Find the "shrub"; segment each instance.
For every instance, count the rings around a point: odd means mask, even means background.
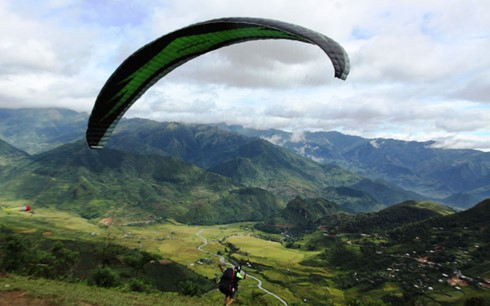
[[[151,290],[151,286],[142,280],[140,279],[131,279],[128,284],[128,287],[130,291],[139,292],[150,292]]]
[[[45,250],[23,237],[16,235],[9,235],[0,245],[3,255],[0,261],[0,269],[9,272],[14,272],[20,274],[52,278],[69,276],[76,261],[79,254],[65,247],[62,242],[56,241],[49,250]]]
[[[193,296],[201,294],[198,286],[196,282],[191,280],[187,280],[179,282],[179,292],[184,295],[189,296]]]
[[[485,305],[485,301],[483,297],[477,296],[473,297],[471,297],[465,300],[467,301],[464,302],[464,306],[483,306]]]
[[[116,272],[115,272],[109,268],[104,268],[98,267],[91,276],[89,283],[95,285],[99,287],[104,287],[106,288],[115,287],[120,284],[119,283],[119,277]]]

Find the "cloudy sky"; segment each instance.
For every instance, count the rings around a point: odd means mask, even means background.
[[[325,34],[343,45],[351,59],[351,71],[346,81],[334,78],[331,63],[318,47],[297,42],[277,41],[248,42],[221,49],[198,58],[180,67],[161,80],[136,102],[126,116],[194,123],[209,123],[224,122],[258,128],[275,128],[297,132],[304,130],[335,130],[348,134],[371,138],[379,137],[421,141],[436,140],[439,147],[482,149],[490,152],[490,0],[369,0],[336,1],[332,0],[250,0],[244,1],[222,0],[43,0],[0,0],[0,108],[36,107],[65,107],[79,111],[90,112],[99,91],[111,74],[124,59],[145,44],[165,34],[193,23],[221,17],[239,16],[271,18],[298,24]]]

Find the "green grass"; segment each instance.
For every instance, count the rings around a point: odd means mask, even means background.
[[[441,215],[449,215],[454,213],[455,211],[452,209],[444,205],[437,203],[429,201],[418,201],[414,206],[419,208],[423,208],[432,210],[440,214]]]
[[[125,292],[121,290],[100,288],[86,285],[82,283],[69,283],[58,281],[42,279],[34,279],[20,276],[8,275],[9,276],[0,278],[0,297],[4,292],[15,291],[20,291],[26,294],[22,296],[28,299],[40,299],[55,305],[64,305],[68,306],[73,305],[89,305],[108,306],[119,305],[121,306],[130,305],[209,305],[212,301],[205,298],[191,297],[187,297],[172,293],[161,293],[155,294],[133,293]]]
[[[466,300],[472,297],[481,297],[488,301],[489,296],[488,292],[483,292],[485,291],[475,289],[475,288],[470,286],[466,287],[462,287],[460,291],[452,287],[444,286],[434,290],[434,293],[428,294],[429,297],[441,303],[447,303],[451,305],[464,305]]]

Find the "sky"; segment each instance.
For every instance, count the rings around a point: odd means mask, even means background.
[[[190,123],[227,123],[262,129],[274,128],[299,133],[303,131],[335,131],[367,138],[392,138],[410,141],[436,141],[435,146],[443,148],[464,148],[490,151],[490,0],[348,0],[303,0],[299,1],[259,0],[139,0],[0,0],[0,108],[43,107],[61,107],[90,113],[98,93],[115,69],[136,50],[163,35],[194,23],[222,17],[258,17],[275,19],[300,25],[322,33],[340,43],[349,55],[351,65],[350,74],[345,81],[335,78],[331,62],[317,46],[282,40],[246,42],[220,49],[197,58],[174,70],[149,89],[126,113],[126,118],[139,117],[162,121],[176,121]]]

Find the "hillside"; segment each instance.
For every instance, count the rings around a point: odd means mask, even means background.
[[[329,185],[340,185],[360,180],[348,172],[325,173],[325,169],[320,165],[260,139],[246,137],[210,126],[202,125],[187,125],[175,123],[168,123],[156,124],[142,120],[135,121],[127,120],[121,124],[120,131],[113,136],[109,142],[109,147],[141,154],[152,153],[179,158],[197,165],[212,172],[231,178],[238,183],[273,190],[277,190],[276,194],[285,194],[294,196],[299,192],[319,193],[322,186]]]
[[[39,205],[53,205],[67,209],[74,209],[86,218],[96,218],[110,211],[112,215],[123,215],[128,219],[175,218],[180,221],[193,224],[208,224],[263,220],[284,205],[284,201],[299,194],[307,197],[330,196],[325,186],[342,186],[353,182],[359,184],[362,180],[337,167],[319,165],[259,139],[252,139],[235,153],[241,157],[222,165],[239,165],[243,162],[249,166],[243,168],[246,172],[242,174],[231,166],[231,173],[212,174],[180,160],[158,154],[148,154],[142,155],[109,149],[94,151],[89,151],[82,141],[61,146],[55,149],[29,157],[32,162],[16,166],[14,170],[3,172],[10,177],[0,181],[4,195],[14,198],[30,200]],[[340,204],[353,212],[370,211],[384,206],[383,198],[367,201],[374,198],[368,195],[358,201],[355,197],[356,191],[350,195],[344,193]],[[375,184],[371,191],[384,190]],[[234,178],[235,183],[225,179],[222,175]],[[4,145],[15,151],[12,146]],[[232,173],[240,173],[238,177]]]
[[[490,200],[485,200],[473,208],[463,212],[454,212],[440,204],[423,202],[408,202],[393,206],[379,212],[352,216],[329,215],[323,220],[335,220],[339,226],[322,225],[323,234],[314,234],[305,246],[322,250],[317,256],[304,260],[302,264],[312,267],[331,267],[337,271],[335,282],[338,287],[346,292],[356,292],[361,294],[357,301],[379,305],[484,305],[489,298],[490,278],[490,260],[490,227],[487,220],[490,215]],[[373,298],[381,296],[381,301],[374,302]],[[400,289],[400,294],[393,293]]]
[[[490,229],[490,223],[487,221],[490,220],[490,199],[486,199],[469,209],[447,217],[448,218],[440,219],[444,222],[451,225],[464,226],[470,226],[474,228],[480,228],[481,230]]]
[[[305,231],[312,231],[316,229],[318,221],[324,218],[344,211],[340,205],[322,198],[308,199],[303,199],[299,197],[296,197],[288,203],[286,207],[270,217],[266,219],[261,223],[257,223],[256,228],[267,232],[276,233],[286,232],[290,235],[304,234]]]
[[[435,202],[407,201],[381,210],[377,212],[354,215],[341,214],[333,218],[325,217],[316,223],[326,228],[331,232],[366,233],[370,233],[378,231],[383,231],[398,228],[404,225],[408,225],[433,218],[449,215],[455,212],[451,208]]]
[[[5,168],[13,167],[16,165],[29,159],[29,155],[25,152],[14,147],[1,139],[0,140],[0,169]]]
[[[253,185],[272,190],[279,194],[287,195],[292,197],[298,194],[314,197],[320,195],[322,187],[331,186],[341,186],[346,184],[350,185],[360,179],[355,175],[335,169],[324,168],[321,165],[291,153],[266,141],[257,139],[238,148],[234,156],[229,156],[228,160],[210,169],[210,171],[229,177],[238,182],[248,185]]]
[[[208,292],[215,289],[214,280],[200,274],[183,264],[162,256],[154,246],[161,245],[166,236],[179,237],[182,233],[170,233],[176,228],[175,223],[168,225],[152,224],[158,229],[148,230],[152,238],[140,238],[137,233],[140,227],[106,225],[84,219],[71,211],[63,211],[58,209],[36,208],[36,213],[31,215],[0,212],[0,300],[0,305],[133,305],[140,303],[146,305],[175,305],[195,303],[196,299],[186,296]],[[185,284],[192,284],[194,292],[187,291]],[[22,300],[25,304],[13,304]],[[35,304],[40,300],[46,303]],[[26,297],[18,300],[18,296]]]
[[[375,181],[367,179],[362,179],[350,186],[332,187],[325,188],[323,195],[327,198],[341,205],[344,209],[355,213],[362,212],[368,212],[377,211],[386,207],[386,205],[381,205],[380,203],[392,205],[395,203],[399,203],[408,199],[417,200],[422,200],[425,198],[418,194],[404,190],[387,182]],[[364,208],[361,210],[358,208]]]
[[[291,199],[298,195],[305,197],[329,197],[333,195],[327,189],[331,187],[340,187],[345,186],[371,195],[368,202],[343,194],[341,205],[347,205],[352,211],[372,211],[408,199],[423,199],[420,195],[402,190],[385,182],[377,182],[371,181],[333,165],[322,165],[258,138],[245,137],[232,132],[228,132],[216,127],[201,125],[187,125],[176,123],[157,123],[147,120],[122,120],[120,128],[109,141],[108,146],[120,150],[135,152],[139,154],[154,154],[176,157],[195,164],[205,169],[233,179],[236,183],[269,190],[286,201]]]
[[[8,180],[0,181],[0,185],[6,196],[33,201],[36,205],[57,207],[76,211],[86,218],[96,218],[108,213],[128,219],[137,219],[174,218],[192,223],[209,222],[219,223],[254,220],[267,215],[279,208],[280,203],[273,195],[266,192],[243,192],[248,195],[239,201],[234,198],[241,187],[224,177],[206,172],[195,166],[177,159],[155,155],[139,155],[108,149],[97,151],[89,150],[82,140],[33,156],[33,162],[17,168],[11,172]],[[238,211],[231,215],[213,213],[217,207],[223,207],[222,203],[233,201],[242,205],[233,207]],[[207,206],[208,216],[205,209],[197,216],[193,211]],[[248,206],[244,203],[253,203],[258,206]]]
[[[234,133],[230,133],[212,126],[196,124],[168,123],[161,123],[149,120],[139,119],[132,119],[128,120],[121,120],[114,134],[110,139],[107,146],[110,148],[141,154],[154,154],[178,158],[197,165],[204,169],[208,169],[235,155],[238,148],[252,141],[254,139]]]
[[[490,199],[486,199],[467,210],[451,214],[446,214],[425,220],[421,222],[410,224],[393,232],[393,235],[404,241],[413,239],[417,236],[431,237],[438,236],[447,236],[452,238],[447,241],[439,241],[440,243],[451,244],[457,241],[466,245],[471,245],[472,241],[479,241],[490,242],[490,223],[488,222],[490,215]],[[437,239],[431,239],[434,243]]]
[[[173,293],[154,293],[126,292],[119,290],[100,288],[79,283],[70,283],[62,281],[50,280],[12,275],[2,275],[0,278],[0,305],[36,306],[59,305],[88,305],[111,306],[116,304],[120,306],[128,306],[142,303],[146,305],[176,306],[193,305],[209,305],[210,301],[202,297],[191,297],[180,295]]]

